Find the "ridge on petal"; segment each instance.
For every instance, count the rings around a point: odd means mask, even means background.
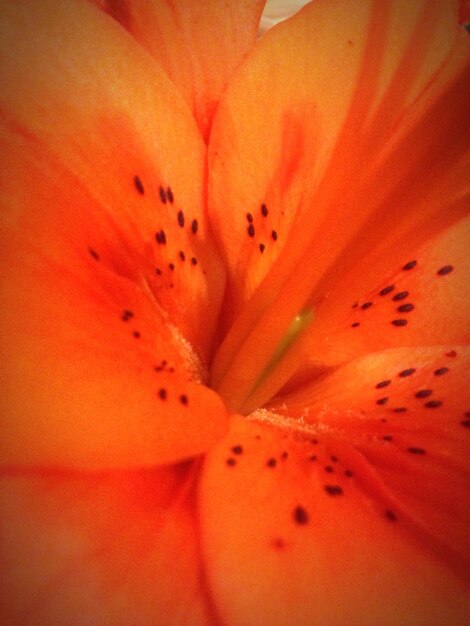
[[[204,139],[208,140],[213,116],[219,100],[230,78],[255,41],[258,24],[266,0],[230,0],[222,3],[218,0],[206,0],[202,2],[189,2],[185,0],[98,0],[98,5],[123,25],[163,68],[178,88],[192,111]]]

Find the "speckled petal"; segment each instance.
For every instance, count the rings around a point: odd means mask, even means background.
[[[231,407],[246,412],[261,404],[258,400],[246,403],[254,380],[258,381],[296,316],[311,308],[316,316],[318,307],[335,293],[336,283],[363,260],[376,261],[400,241],[416,248],[468,213],[468,117],[470,40],[458,23],[456,2],[330,2],[321,0],[311,4],[266,34],[236,77],[221,104],[215,123],[209,152],[211,161],[210,210],[229,270],[229,287],[225,305],[228,333],[217,354],[212,367],[212,381]],[[262,72],[267,63],[274,67],[268,79]],[[253,109],[264,111],[259,120]]]
[[[206,451],[225,429],[226,413],[220,399],[203,385],[224,283],[223,272],[209,234],[204,208],[205,149],[191,115],[173,85],[127,33],[88,2],[2,3],[0,23],[1,109],[0,143],[2,156],[0,237],[1,287],[1,358],[2,418],[1,461],[7,463],[92,466],[126,466],[173,461]]]
[[[453,568],[454,563],[433,550],[427,537],[415,532],[412,525],[397,505],[393,487],[381,478],[380,465],[365,457],[344,437],[337,438],[332,431],[266,414],[254,416],[259,423],[240,418],[234,420],[229,434],[207,457],[200,491],[202,542],[206,565],[215,603],[225,624],[239,626],[336,624],[400,626],[454,624],[464,623],[470,609],[468,588]],[[405,452],[401,454],[408,463],[408,473],[403,472],[402,481],[420,502],[423,457]],[[413,501],[405,500],[404,509],[409,513]],[[452,529],[451,512],[447,511]]]
[[[297,419],[346,443],[373,468],[395,500],[394,512],[424,537],[429,538],[430,543],[456,571],[468,578],[470,570],[470,393],[468,385],[470,373],[470,346],[444,344],[437,346],[391,349],[367,355],[352,361],[316,382],[305,384],[296,391],[274,400],[271,407],[274,412]]]

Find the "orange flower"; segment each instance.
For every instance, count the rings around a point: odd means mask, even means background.
[[[317,0],[255,41],[263,1],[243,2],[23,0],[0,5],[1,201],[1,343],[2,435],[1,523],[2,623],[25,625],[92,624],[270,626],[326,624],[464,624],[470,612],[470,487],[469,296],[470,42],[458,19],[469,9],[448,0]]]

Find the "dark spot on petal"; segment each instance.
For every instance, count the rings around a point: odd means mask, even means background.
[[[317,460],[317,456],[316,455],[312,455],[310,456],[309,457],[309,461],[313,462]]]
[[[379,389],[386,387],[391,383],[391,380],[384,380],[376,384],[376,388]]]
[[[370,308],[373,304],[373,303],[369,301],[367,302],[366,302],[361,305],[361,309],[366,310],[364,309]]]
[[[179,398],[181,404],[185,405],[186,406],[188,405],[189,399],[188,401],[188,396],[185,394],[181,394]]]
[[[247,221],[250,223],[254,222],[253,221],[253,215],[251,213],[247,213],[246,216]]]
[[[465,419],[460,422],[460,423],[463,427],[468,428],[470,428],[470,419]]]
[[[169,269],[172,271],[174,271],[175,267],[174,263],[169,263]]]
[[[134,338],[138,339],[139,337],[140,339],[141,335],[139,331],[134,331],[133,334]]]
[[[334,455],[331,455],[330,458],[332,462],[336,463],[338,462],[338,458]]]
[[[391,321],[392,324],[397,327],[402,327],[407,325],[408,321],[405,319],[396,319]]]
[[[174,196],[171,188],[169,187],[167,187],[166,194],[168,199],[171,204],[173,204],[174,200]]]
[[[427,408],[437,408],[441,406],[442,405],[442,401],[436,400],[432,400],[427,402],[423,405]]]
[[[276,459],[274,458],[270,458],[266,463],[267,467],[273,468],[276,467],[277,463]]]
[[[268,213],[268,209],[265,203],[262,203],[261,206],[261,214],[264,216],[262,217],[267,217]]]
[[[295,522],[300,525],[304,525],[308,523],[309,519],[309,517],[308,513],[305,508],[301,506],[296,506],[293,512],[293,517]]]
[[[343,493],[343,488],[337,485],[325,485],[324,488],[326,492],[327,493],[332,496],[336,496],[344,494]]]
[[[393,441],[393,436],[389,435],[384,435],[382,438],[383,441],[389,442]]]
[[[134,179],[134,183],[135,187],[139,194],[144,195],[145,192],[143,184],[139,176],[135,174]]]
[[[251,225],[251,222],[247,228],[248,235],[251,237],[254,237],[255,233],[255,229],[252,223]]]
[[[442,276],[446,275],[452,272],[454,268],[452,265],[447,265],[445,266],[444,266],[437,271],[437,275]]]
[[[405,407],[397,407],[392,410],[396,413],[403,413],[407,411],[407,408]]]
[[[404,299],[408,297],[409,293],[408,291],[401,291],[403,292],[399,292],[393,296],[392,300],[397,301]]]
[[[179,254],[180,259],[183,261],[185,261],[185,255],[184,251],[180,251]]]
[[[226,463],[227,465],[232,467],[236,465],[236,459],[232,457],[230,457],[226,459]]]
[[[397,521],[397,518],[395,513],[391,510],[386,510],[385,513],[386,518],[390,521],[394,522]]]
[[[383,405],[387,403],[389,398],[388,397],[384,397],[377,400],[376,399],[376,404],[379,405]]]
[[[413,310],[415,308],[413,304],[409,303],[407,303],[398,307],[397,310],[399,312],[409,312]]]
[[[281,459],[284,460],[286,460],[288,457],[288,453],[289,452],[285,451],[281,454]]]
[[[352,306],[353,309],[357,308],[359,304],[358,302],[355,302]]]
[[[185,220],[183,211],[181,210],[179,210],[177,214],[177,218],[178,224],[181,228],[183,228],[185,224]]]
[[[166,244],[166,236],[164,231],[162,229],[155,234],[155,238],[158,244],[162,245]]]
[[[278,236],[277,232],[274,230],[272,230],[271,235],[272,239],[275,241],[277,240]]]
[[[457,356],[457,352],[455,350],[451,350],[451,351],[446,353],[445,356],[450,357],[452,358]]]
[[[446,367],[442,367],[435,370],[434,373],[435,376],[440,376],[446,374],[449,370],[450,369]]]
[[[194,257],[192,257],[191,260],[191,264],[193,265],[197,265],[198,262],[196,258]]]
[[[127,322],[128,321],[133,317],[134,317],[134,313],[130,310],[126,309],[122,312],[121,318],[122,320]]]
[[[191,225],[191,229],[193,234],[196,234],[198,230],[198,221],[195,219],[193,219]]]
[[[418,447],[409,447],[408,450],[409,453],[417,455],[422,455],[426,454],[426,450],[422,448]]]
[[[332,473],[334,472],[334,468],[330,465],[328,465],[324,467],[324,471],[328,473]]]
[[[233,453],[237,455],[241,455],[243,452],[243,447],[240,445],[236,445],[231,448],[231,449]]]
[[[161,185],[159,188],[159,195],[162,203],[166,204],[167,200],[167,195],[165,190]]]
[[[158,395],[161,400],[166,400],[167,398],[167,390],[164,388],[160,388],[158,392]]]
[[[414,368],[408,368],[406,369],[401,371],[398,375],[401,377],[407,377],[411,375],[416,372],[416,369]]]
[[[412,269],[417,266],[417,262],[418,261],[414,260],[407,263],[403,266],[402,270],[407,271],[411,270]]]
[[[432,390],[430,389],[422,389],[415,393],[415,397],[418,398],[424,398],[428,397],[432,394]]]
[[[351,324],[351,327],[355,328],[359,326],[360,324],[360,322],[355,322]]]
[[[265,244],[261,243],[259,245],[260,252],[263,253],[265,249]]]
[[[89,247],[88,250],[89,253],[92,257],[94,259],[97,261],[101,260],[98,254],[94,249]]]
[[[354,475],[352,471],[348,469],[346,469],[344,473],[346,477],[352,477]]]
[[[384,296],[391,292],[396,287],[393,285],[389,285],[381,290],[379,293],[380,296]]]
[[[157,275],[162,275],[162,272],[160,268],[156,268],[156,270],[155,270]]]

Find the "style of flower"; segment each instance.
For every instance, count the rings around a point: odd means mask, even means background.
[[[257,39],[263,1],[111,0],[4,0],[0,6],[1,291],[1,518],[2,624],[189,625],[260,626],[464,624],[470,613],[470,364],[470,254],[470,40],[462,25],[469,6],[445,0],[316,0]]]

